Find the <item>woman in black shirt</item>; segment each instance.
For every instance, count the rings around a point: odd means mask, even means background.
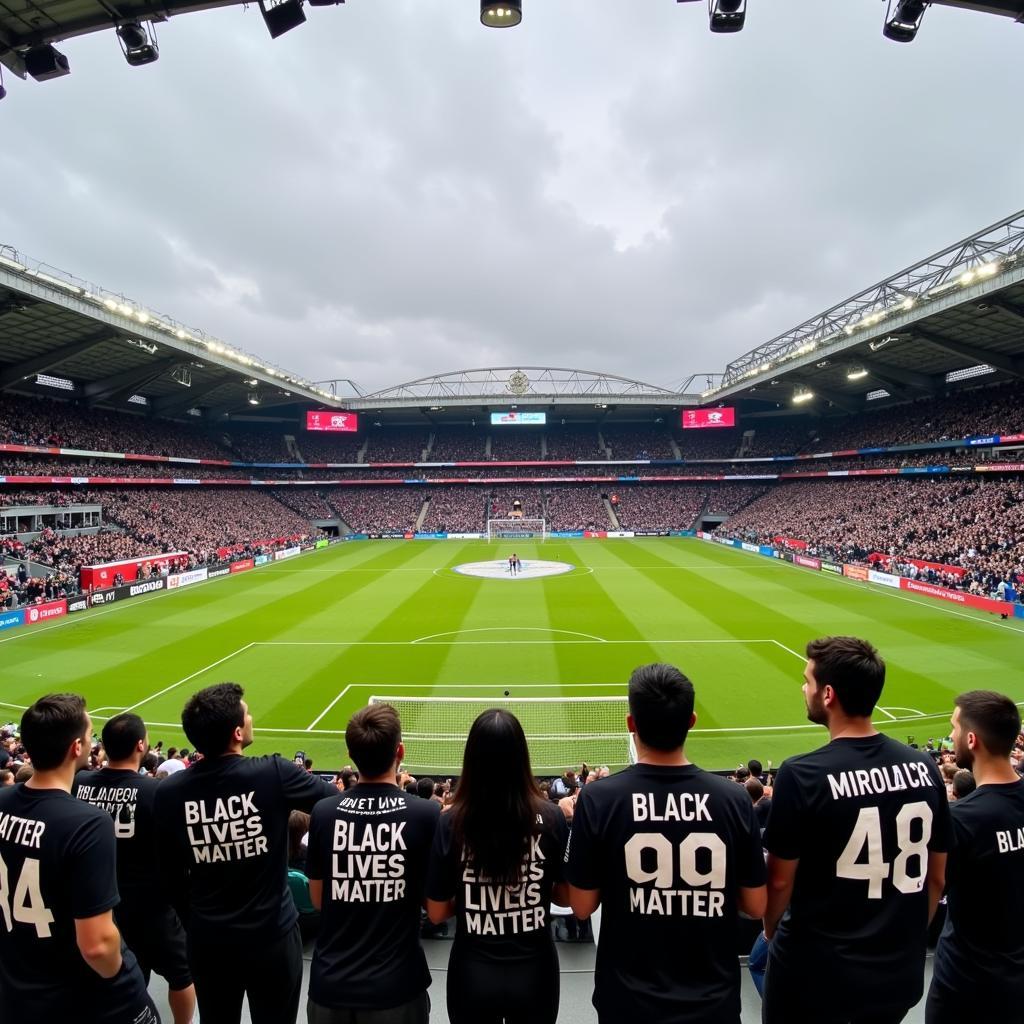
[[[548,921],[552,897],[564,905],[568,895],[562,889],[562,864],[568,829],[560,810],[540,797],[533,779],[525,735],[516,716],[500,708],[483,712],[472,725],[466,743],[462,772],[450,812],[443,814],[435,837],[427,883],[427,909],[431,920],[438,924],[454,914],[458,920],[448,971],[447,996],[450,1024],[555,1024],[559,997],[558,960]]]

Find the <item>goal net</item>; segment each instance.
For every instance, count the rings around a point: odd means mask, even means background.
[[[546,520],[542,518],[514,518],[510,519],[488,519],[488,540],[543,540],[547,538]]]
[[[470,726],[482,711],[499,707],[514,713],[523,726],[531,756],[531,766],[535,775],[560,775],[568,768],[578,769],[581,763],[618,769],[636,761],[625,722],[629,707],[625,694],[614,697],[442,697],[370,696],[369,704],[384,703],[394,706],[402,720],[402,734],[406,749],[406,763],[410,770],[454,774],[461,772],[463,750]]]

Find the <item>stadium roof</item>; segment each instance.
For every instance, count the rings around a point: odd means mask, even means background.
[[[180,416],[197,405],[220,415],[260,406],[338,404],[328,392],[294,375],[117,294],[35,261],[7,246],[0,246],[0,388],[37,392],[36,383],[45,385],[50,394],[62,394],[96,404],[126,408],[145,404],[157,415]]]
[[[814,394],[799,405],[808,411],[819,411],[826,404],[853,413],[870,401],[901,401],[940,394],[963,381],[1024,378],[1024,211],[1019,212],[864,290],[734,360],[701,396],[704,402],[742,401],[747,409],[781,406],[792,412],[792,401],[800,392]]]
[[[56,43],[79,35],[113,29],[117,26],[138,22],[164,22],[174,16],[222,7],[244,5],[246,0],[1,0],[0,5],[0,63],[22,78],[26,75],[24,53],[31,48]],[[1010,17],[1019,22],[1024,21],[1024,0],[931,0],[933,4]],[[467,17],[473,17],[472,4],[466,0]],[[340,4],[345,0],[332,0]]]

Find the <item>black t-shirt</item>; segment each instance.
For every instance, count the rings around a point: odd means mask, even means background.
[[[601,891],[602,923],[595,973],[594,1003],[603,1019],[655,1021],[670,1024],[737,1019],[740,1012],[740,978],[737,956],[738,889],[759,887],[765,883],[764,859],[753,804],[743,787],[691,765],[673,766],[638,764],[586,788],[577,800],[567,856],[566,878],[574,887]]]
[[[310,879],[323,880],[321,918],[310,978],[310,997],[319,1005],[344,1009],[383,1010],[408,1002],[428,987],[431,979],[419,937],[427,864],[441,805],[404,792],[393,784],[361,784],[318,803],[313,810],[308,842],[307,872]]]
[[[763,845],[778,858],[799,860],[791,902],[772,943],[772,956],[805,978],[807,986],[822,986],[831,999],[859,1007],[870,997],[873,1006],[910,1004],[921,996],[927,927],[927,853],[949,851],[951,839],[947,796],[939,772],[929,757],[879,733],[871,737],[838,739],[815,751],[786,760],[778,771]]]
[[[37,789],[21,785],[0,789],[0,1015],[4,1020],[57,1021],[80,1019],[85,1012],[91,1021],[131,1019],[126,1013],[140,1014],[140,1024],[155,1021],[134,954],[122,946],[123,966],[113,979],[103,979],[84,961],[76,942],[75,920],[95,917],[113,909],[118,902],[115,865],[115,841],[109,816],[57,789]]]
[[[564,851],[569,830],[564,817],[556,805],[538,801],[537,832],[528,842],[523,861],[522,882],[515,886],[495,885],[475,870],[471,860],[464,861],[455,841],[450,814],[443,814],[435,834],[427,881],[427,898],[442,902],[455,898],[456,907],[456,943],[463,952],[483,959],[513,962],[534,957],[552,942],[549,921],[552,886],[562,880]]]
[[[155,796],[160,784],[156,780],[127,769],[106,768],[96,771],[85,770],[76,775],[72,795],[102,810],[112,817],[117,849],[117,882],[122,901],[121,910],[131,912],[161,907],[165,902],[161,896],[157,866],[157,843],[154,815]]]
[[[229,756],[205,759],[159,783],[156,801],[160,863],[172,900],[191,935],[208,945],[223,941],[261,944],[294,926],[298,917],[287,886],[288,814],[292,809],[310,811],[318,801],[337,792],[334,787],[289,761],[274,757]]]
[[[1006,784],[984,785],[950,805],[955,843],[946,867],[948,915],[935,955],[934,976],[937,981],[973,1002],[1003,1010],[1003,1020],[1013,1011],[1019,1014],[1024,992],[1024,780]]]

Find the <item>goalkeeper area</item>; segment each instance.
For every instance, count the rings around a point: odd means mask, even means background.
[[[511,540],[537,540],[542,541],[547,539],[546,521],[542,518],[516,518],[498,519],[488,519],[487,528],[487,538],[489,542]]]
[[[922,743],[948,733],[953,696],[965,690],[994,685],[1024,702],[1024,678],[1018,670],[1024,623],[819,573],[693,539],[371,541],[341,544],[236,575],[101,607],[53,622],[0,634],[3,675],[0,718],[16,722],[25,706],[45,693],[70,690],[85,694],[98,732],[105,720],[126,709],[146,719],[152,743],[192,747],[180,728],[180,710],[193,691],[226,680],[243,684],[255,723],[254,753],[305,754],[324,772],[349,763],[343,732],[352,713],[375,698],[392,699],[403,717],[409,768],[445,776],[458,771],[467,724],[486,707],[507,706],[523,720],[537,773],[554,774],[584,762],[616,768],[628,762],[625,687],[634,667],[659,660],[676,664],[695,684],[698,721],[686,745],[690,759],[709,769],[730,769],[752,757],[774,762],[825,743],[826,731],[808,722],[801,688],[805,645],[812,638],[834,633],[860,635],[876,645],[888,664],[887,683],[874,721],[883,732]],[[556,561],[565,571],[535,578],[486,578],[459,572],[461,565],[505,562],[514,551],[527,566]]]
[[[405,761],[410,770],[426,770],[457,774],[461,768],[462,751],[469,728],[479,714],[493,708],[503,708],[516,715],[523,727],[531,751],[531,764],[535,774],[558,775],[568,766],[605,765],[614,770],[634,761],[625,725],[629,704],[625,695],[577,697],[512,697],[509,689],[500,698],[372,696],[369,703],[388,703],[398,711],[403,725],[403,737],[410,754]]]

